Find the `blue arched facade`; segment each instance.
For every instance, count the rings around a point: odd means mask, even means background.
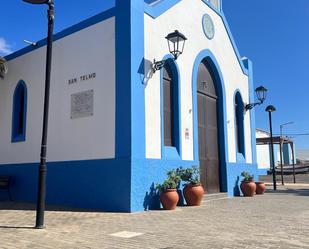
[[[171,55],[166,55],[162,60],[166,60],[166,64],[170,69],[172,73],[173,81],[174,84],[173,89],[174,107],[173,105],[174,113],[174,131],[175,147],[164,146],[164,115],[163,106],[164,102],[163,95],[163,68],[160,72],[160,90],[161,94],[160,94],[161,126],[161,152],[162,158],[177,159],[182,159],[182,153],[181,122],[181,93],[180,89],[181,89],[180,85],[181,83],[178,65]]]
[[[225,93],[223,77],[218,63],[215,57],[211,51],[207,49],[200,52],[196,57],[193,68],[192,79],[193,120],[193,130],[194,156],[194,160],[199,160],[198,149],[198,129],[197,112],[198,114],[197,105],[197,86],[198,68],[200,64],[204,61],[206,61],[210,68],[208,69],[212,72],[218,97],[218,107],[217,105],[218,113],[218,137],[220,157],[220,187],[221,191],[226,192],[227,190],[227,167],[226,163],[228,158],[227,129],[226,125],[227,121],[226,112],[226,97]]]
[[[14,91],[13,98],[13,103],[12,124],[12,142],[18,142],[25,141],[26,137],[26,127],[27,105],[27,87],[24,81],[20,80],[17,85]]]
[[[244,124],[244,103],[241,94],[239,90],[237,90],[234,95],[234,100],[235,124],[235,136],[236,142],[235,140],[237,157],[238,158],[242,156],[245,158],[245,143]]]

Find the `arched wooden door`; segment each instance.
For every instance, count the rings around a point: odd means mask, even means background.
[[[198,72],[197,87],[198,116],[198,132],[199,152],[199,156],[201,177],[201,181],[205,188],[207,193],[215,193],[220,192],[220,171],[218,135],[218,120],[217,115],[218,99],[214,79],[207,67],[207,62],[202,62],[199,66]]]

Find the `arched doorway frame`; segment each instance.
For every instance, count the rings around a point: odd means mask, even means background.
[[[194,62],[192,74],[192,96],[193,118],[193,137],[194,159],[195,161],[199,161],[198,146],[198,129],[197,112],[198,114],[197,105],[197,86],[198,70],[200,63],[206,60],[214,77],[214,81],[218,97],[218,111],[217,115],[218,121],[218,138],[220,157],[220,190],[223,192],[227,192],[227,168],[228,152],[227,129],[226,100],[225,90],[223,76],[220,69],[219,65],[214,55],[208,48],[199,52]]]
[[[234,110],[234,116],[235,136],[235,140],[236,160],[238,161],[245,162],[246,155],[245,136],[245,126],[244,121],[245,115],[243,109],[244,111],[244,104],[242,94],[240,90],[241,89],[236,89],[233,96]],[[235,109],[236,105],[236,102],[237,98],[240,105],[238,110]],[[238,116],[239,119],[237,121],[237,117],[236,112],[240,112],[237,114],[241,116]],[[239,151],[238,145],[238,141],[240,144],[240,149]],[[240,141],[237,140],[240,139]],[[236,129],[238,128],[239,130]]]
[[[19,80],[14,90],[13,97],[12,119],[12,126],[11,141],[14,142],[22,142],[26,140],[26,135],[27,113],[27,109],[28,93],[27,86],[24,80]],[[21,127],[22,131],[18,132],[18,126],[20,126],[21,124]],[[20,120],[20,115],[22,112],[22,120]],[[21,97],[23,100],[22,104],[21,102]],[[20,105],[22,105],[22,110],[20,109],[21,107]]]
[[[173,58],[171,54],[167,54],[161,59],[166,61],[165,63],[169,64],[171,70],[176,84],[177,103],[175,111],[176,111],[175,120],[175,136],[176,143],[175,147],[164,146],[164,123],[163,100],[163,69],[160,70],[160,108],[161,130],[161,159],[182,159],[182,141],[181,132],[182,128],[181,121],[182,116],[181,103],[181,81],[179,67],[177,63]]]

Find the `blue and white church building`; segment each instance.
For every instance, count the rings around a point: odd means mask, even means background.
[[[237,195],[242,171],[247,171],[257,177],[254,110],[244,112],[244,104],[254,103],[254,89],[252,73],[252,64],[249,59],[240,56],[222,9],[222,0],[110,0],[110,6],[101,13],[55,34],[53,54],[47,156],[47,182],[46,203],[53,204],[110,211],[133,212],[154,207],[158,200],[153,187],[164,180],[168,169],[200,165],[201,179],[207,193],[227,192],[229,196]],[[43,114],[46,44],[45,38],[33,46],[26,47],[6,57],[9,70],[4,80],[0,81],[0,175],[11,176],[11,194],[14,201],[36,202]],[[177,30],[186,37],[183,53],[175,60],[168,48],[166,36]],[[160,69],[153,71],[154,61],[163,61]],[[4,199],[7,193],[0,191],[0,199]]]

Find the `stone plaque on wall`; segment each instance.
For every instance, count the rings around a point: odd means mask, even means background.
[[[94,95],[94,91],[92,90],[87,90],[89,91],[85,91],[77,93],[71,95],[71,119],[74,119],[83,117],[92,116],[93,115]]]

